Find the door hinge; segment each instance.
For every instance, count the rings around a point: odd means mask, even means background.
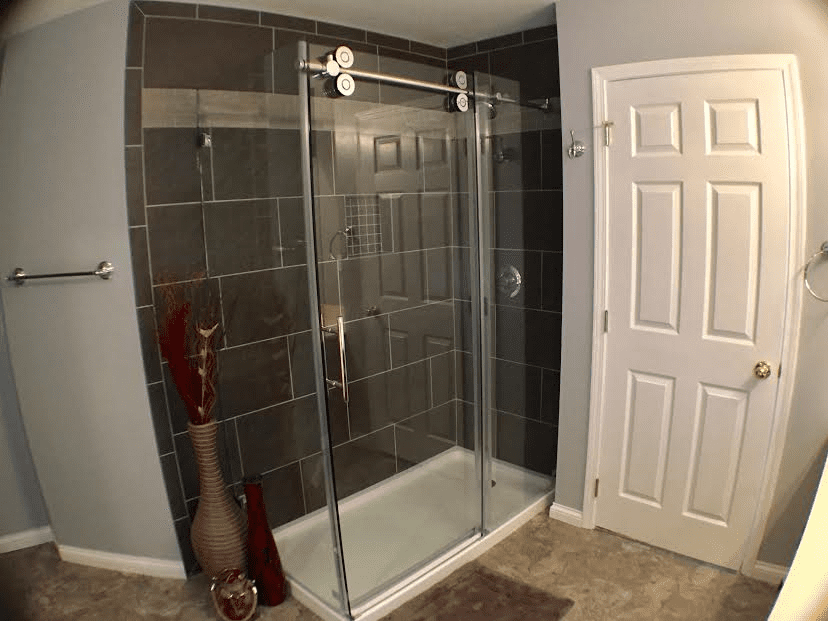
[[[607,147],[611,146],[612,142],[612,128],[614,127],[614,123],[611,121],[604,121],[602,125],[604,133],[604,146]]]
[[[597,478],[595,479],[594,490],[594,497],[596,498],[598,497],[599,485],[599,479]]]
[[[609,319],[608,314],[608,310],[604,310],[604,315],[603,329],[604,333],[608,333],[608,323]]]

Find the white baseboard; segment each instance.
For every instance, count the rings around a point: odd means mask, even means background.
[[[580,528],[583,528],[583,516],[582,512],[553,502],[549,509],[549,517]]]
[[[756,561],[752,569],[746,574],[751,577],[764,582],[775,585],[779,585],[786,577],[790,568],[789,567],[773,564],[760,561]]]
[[[4,536],[0,536],[0,553],[10,552],[42,544],[54,540],[54,535],[50,526],[46,526]]]
[[[60,558],[64,561],[104,569],[163,578],[169,578],[186,579],[186,573],[182,562],[169,560],[133,556],[61,545],[57,545]]]

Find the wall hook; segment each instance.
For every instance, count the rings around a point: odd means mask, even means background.
[[[583,142],[574,140],[574,131],[570,130],[571,143],[568,149],[568,158],[573,159],[583,156],[586,151],[586,147]]]

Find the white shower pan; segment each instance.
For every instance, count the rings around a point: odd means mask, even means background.
[[[480,514],[480,493],[473,452],[457,446],[339,502],[340,523],[348,589],[354,618],[366,621],[377,619],[424,590],[510,534],[550,502],[554,489],[554,479],[498,460],[492,460],[492,480],[497,483],[491,488],[487,523],[499,526],[484,536],[476,531]],[[327,507],[273,531],[295,597],[323,618],[338,621],[348,618],[331,608],[330,602],[339,600]],[[444,550],[437,559],[433,559],[434,550]],[[412,566],[420,569],[411,574]]]

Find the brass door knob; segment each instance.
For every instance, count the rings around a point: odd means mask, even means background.
[[[770,376],[771,372],[771,368],[769,364],[765,361],[757,362],[753,369],[754,374],[757,378],[761,379],[765,379]]]

